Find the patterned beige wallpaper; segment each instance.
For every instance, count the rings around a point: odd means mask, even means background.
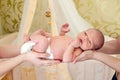
[[[2,34],[11,33],[19,30],[20,24],[21,19],[23,10],[24,2],[24,0],[0,0],[0,34]],[[36,11],[33,19],[32,26],[30,32],[36,31],[35,30],[40,28],[44,29],[44,30],[49,32],[50,31],[50,27],[49,27],[48,23],[50,19],[51,18],[44,16],[46,15],[45,13],[48,9],[48,1],[46,0],[38,0],[37,5]]]
[[[1,23],[0,27],[2,30],[3,34],[6,33],[10,33],[15,31],[19,31],[18,30],[21,18],[23,7],[23,0],[0,0],[0,20],[1,18],[0,23]]]
[[[95,28],[99,29],[106,35],[107,35],[111,36],[115,38],[119,35],[120,35],[120,4],[120,0],[74,0],[75,4],[79,14],[85,19],[92,24]],[[10,32],[18,31],[20,23],[23,8],[23,4],[24,0],[0,0],[0,34],[7,33],[12,33]],[[47,0],[38,0],[37,8],[36,11],[32,25],[31,31],[34,31],[35,29],[42,28],[46,30],[47,31],[49,31],[49,27],[48,24],[49,18],[46,18],[45,16],[45,12],[48,8]]]
[[[100,30],[106,35],[108,35],[115,38],[119,36],[117,35],[120,35],[120,0],[74,0],[75,4],[79,14],[90,23],[96,28]]]

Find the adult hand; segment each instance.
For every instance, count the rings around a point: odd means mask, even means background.
[[[60,61],[54,60],[48,60],[43,58],[46,58],[50,55],[46,53],[38,53],[31,51],[29,52],[26,53],[28,54],[24,54],[22,55],[26,55],[25,58],[26,60],[34,64],[35,65],[39,66],[40,65],[50,65],[60,63]]]
[[[73,60],[73,63],[75,63],[79,61],[83,61],[87,60],[92,59],[92,58],[94,55],[94,51],[90,50],[88,50],[83,52]]]

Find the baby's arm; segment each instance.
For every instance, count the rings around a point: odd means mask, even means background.
[[[59,35],[61,36],[65,36],[66,33],[70,31],[69,25],[70,24],[66,23],[62,25],[61,30]]]
[[[77,40],[72,41],[71,43],[67,48],[64,53],[63,58],[63,62],[72,62],[75,57],[79,55],[82,51],[79,47],[79,41]]]
[[[82,49],[78,48],[76,48],[73,54],[73,59],[71,60],[73,60],[82,53]]]
[[[73,58],[74,48],[72,45],[69,45],[65,51],[63,55],[63,62],[72,62]]]

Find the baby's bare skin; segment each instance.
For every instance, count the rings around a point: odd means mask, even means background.
[[[70,31],[69,25],[67,24],[63,24],[65,25],[62,25],[60,34],[58,35],[60,36],[52,36],[48,33],[42,30],[38,30],[31,34],[30,39],[28,39],[36,43],[35,46],[31,49],[37,52],[46,52],[47,51],[47,47],[50,46],[50,50],[53,55],[54,59],[64,61],[63,58],[64,54],[64,53],[67,48],[71,43],[73,40],[73,38],[69,36],[66,36],[65,34]],[[71,61],[73,54],[67,54],[64,58],[67,58],[66,62],[69,61]],[[50,38],[50,40],[47,39]]]
[[[68,46],[73,40],[73,38],[69,36],[54,36],[56,37],[52,37],[50,41],[50,46],[51,52],[53,55],[55,60],[56,59],[62,59],[63,57],[63,55],[65,51]]]

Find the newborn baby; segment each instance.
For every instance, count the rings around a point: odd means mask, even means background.
[[[58,36],[52,37],[51,34],[44,31],[40,29],[36,31],[31,34],[30,37],[29,37],[25,35],[24,40],[25,43],[24,44],[21,48],[21,53],[24,53],[31,50],[38,52],[42,52],[40,53],[44,52],[43,53],[47,51],[49,53],[51,53],[50,45],[52,40],[53,42],[53,38],[56,38]],[[65,35],[65,33],[69,32],[70,30],[68,26],[68,24],[64,24],[64,26],[63,24],[61,28],[60,35],[61,37]],[[51,56],[50,55],[49,59],[53,59],[53,54],[50,54]]]
[[[69,32],[70,30],[69,26],[68,24],[64,24],[63,26],[62,24],[60,35],[58,36],[52,36],[48,33],[42,30],[38,30],[31,34],[32,35],[28,38],[26,38],[25,43],[26,45],[26,42],[29,42],[33,44],[32,46],[32,50],[39,52],[46,52],[51,54],[52,55],[48,58],[58,60],[65,62],[71,62],[73,58],[81,53],[82,51],[90,49],[97,49],[101,48],[104,42],[104,38],[102,33],[99,30],[95,29],[89,29],[78,34],[77,38],[75,39],[74,39],[70,36],[65,35],[65,33]],[[76,40],[78,44],[78,45],[74,50],[72,54],[65,53],[64,55],[64,53],[69,45],[73,45],[74,47],[73,42],[74,44]],[[22,53],[24,53],[23,51]]]

